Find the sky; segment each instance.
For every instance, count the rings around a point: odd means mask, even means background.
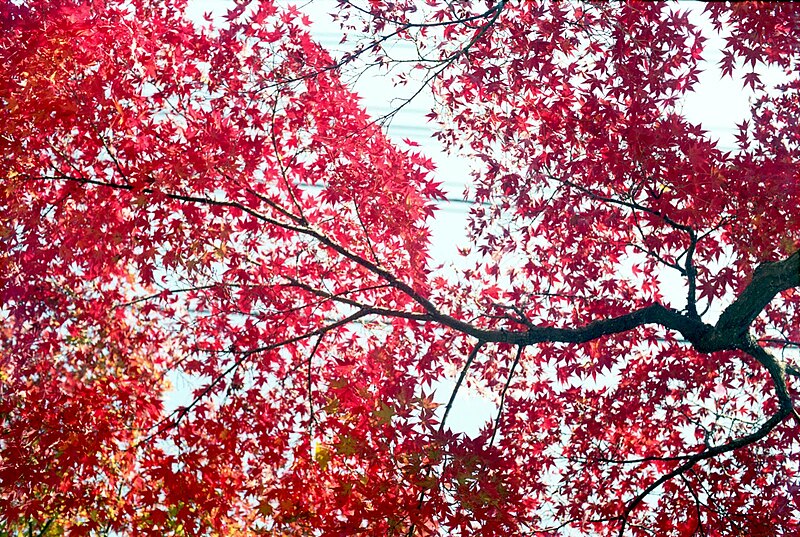
[[[464,188],[468,181],[471,163],[468,157],[446,154],[434,135],[434,127],[425,116],[433,106],[432,97],[423,92],[400,110],[386,127],[388,134],[397,142],[408,139],[419,144],[418,150],[436,163],[435,179],[442,183],[450,201],[441,202],[431,225],[432,238],[431,255],[436,264],[442,264],[445,268],[459,265],[457,248],[466,244],[466,226],[470,202],[464,198]],[[752,91],[744,87],[735,70],[733,77],[723,78],[717,64],[721,57],[720,47],[724,44],[723,36],[715,35],[708,19],[702,14],[703,4],[699,2],[681,2],[678,9],[688,9],[695,23],[708,27],[705,57],[707,61],[696,90],[683,101],[683,111],[689,121],[699,124],[715,138],[719,139],[721,149],[734,149],[735,125],[748,117]],[[403,99],[413,93],[420,86],[411,84],[402,88],[395,87],[392,76],[373,68],[359,77],[351,87],[359,96],[365,109],[373,118],[380,118],[394,110]],[[308,0],[294,4],[312,20],[311,32],[321,44],[335,55],[341,50],[342,31],[329,14],[337,8],[334,0]],[[461,388],[448,422],[452,428],[472,434],[497,412],[495,404]],[[235,4],[230,0],[190,0],[188,14],[193,20],[202,21],[204,13],[211,13],[220,24],[228,8]],[[662,280],[662,293],[666,296],[685,297],[679,280]],[[437,389],[437,400],[445,403],[453,383],[443,382]],[[778,79],[779,73],[762,70],[762,80],[768,84]],[[368,7],[368,0],[352,0],[354,4]],[[401,49],[394,52],[401,54],[405,52]],[[710,321],[714,321],[712,310]]]
[[[387,127],[388,134],[397,141],[408,139],[421,145],[419,150],[437,164],[436,179],[442,182],[450,201],[441,202],[437,217],[433,224],[434,238],[432,252],[435,259],[442,263],[455,262],[457,257],[456,245],[462,244],[466,238],[463,231],[470,204],[463,198],[464,188],[469,179],[470,163],[467,158],[446,154],[434,135],[434,127],[425,116],[431,109],[433,102],[427,92],[423,92],[397,113]],[[689,120],[700,124],[715,137],[719,139],[722,149],[734,149],[735,125],[749,116],[749,103],[753,91],[744,87],[737,76],[724,78],[717,64],[721,56],[719,49],[723,43],[722,37],[714,35],[706,17],[702,14],[703,4],[699,2],[682,2],[679,9],[688,9],[696,22],[709,28],[706,57],[708,61],[695,92],[690,94],[684,101],[683,110]],[[391,112],[403,99],[415,91],[418,86],[411,84],[403,88],[395,87],[392,77],[373,68],[351,86],[362,100],[362,104],[372,117],[379,118]],[[334,52],[344,50],[340,44],[343,34],[337,23],[333,21],[330,13],[335,10],[336,2],[332,0],[307,0],[294,4],[312,20],[311,31],[325,48]],[[188,15],[201,22],[204,13],[210,13],[221,21],[226,10],[235,3],[231,0],[190,0]],[[762,80],[768,82],[778,77],[762,70]],[[368,6],[368,0],[352,0],[354,4]]]

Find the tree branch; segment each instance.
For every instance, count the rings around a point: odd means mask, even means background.
[[[532,326],[523,331],[511,331],[503,329],[483,329],[442,312],[411,285],[399,279],[396,275],[373,262],[349,250],[309,225],[284,222],[259,212],[239,202],[187,195],[160,192],[164,196],[172,200],[238,209],[265,223],[311,237],[347,259],[365,268],[410,298],[423,308],[427,314],[391,312],[393,315],[436,322],[487,343],[497,342],[524,346],[545,342],[583,343],[605,336],[625,332],[647,324],[657,324],[680,333],[699,351],[707,353],[741,348],[742,342],[750,324],[779,292],[800,285],[800,250],[781,262],[766,263],[757,268],[750,283],[736,300],[723,312],[716,326],[708,325],[690,315],[685,315],[657,303],[614,318],[598,320],[581,327],[564,328]],[[133,186],[75,177],[58,176],[40,178],[73,181],[81,183],[132,191]],[[670,221],[666,222],[674,227],[689,232],[692,228]],[[371,311],[377,314],[390,314],[390,311],[376,308]],[[146,193],[156,193],[151,189],[142,189]]]
[[[444,414],[439,426],[439,432],[443,431],[454,401],[461,386],[472,363],[476,357],[480,349],[486,342],[478,341],[473,348],[468,356],[464,366],[461,371],[456,383],[452,391],[448,402],[445,408]]]
[[[797,418],[797,413],[793,408],[791,398],[786,386],[781,364],[764,349],[757,344],[753,338],[748,338],[747,343],[740,346],[741,350],[754,357],[767,368],[773,380],[774,387],[780,404],[778,411],[765,422],[755,431],[747,435],[718,446],[708,448],[692,456],[682,464],[670,472],[663,475],[637,495],[626,507],[620,518],[621,524],[618,536],[622,537],[629,517],[635,508],[651,493],[661,485],[674,478],[683,474],[699,462],[752,444],[764,438],[788,416],[794,414]]]
[[[618,536],[622,537],[629,518],[634,509],[651,493],[661,485],[686,472],[699,462],[752,444],[767,436],[770,432],[788,416],[791,411],[782,408],[754,432],[750,434],[721,445],[703,451],[693,456],[672,471],[663,475],[637,495],[626,507],[620,518],[621,524]]]
[[[495,440],[496,434],[498,430],[502,416],[507,391],[513,379],[515,370],[521,358],[524,348],[523,346],[519,346],[516,354],[506,382],[502,391],[500,401],[498,407],[498,412],[495,421],[489,445],[491,447]]]
[[[722,313],[717,324],[716,329],[727,336],[734,335],[740,336],[746,333],[749,326],[778,293],[800,285],[800,250],[782,261],[764,263],[757,267],[749,284],[730,306]]]
[[[351,315],[311,331],[277,342],[251,349],[239,351],[231,351],[238,356],[230,366],[225,369],[197,394],[187,406],[181,407],[166,416],[150,429],[157,429],[142,440],[137,445],[145,443],[169,429],[174,427],[203,399],[226,377],[243,364],[247,358],[253,355],[296,343],[317,336],[318,338],[329,332],[370,314],[370,310],[360,310]],[[313,350],[316,351],[316,344]]]

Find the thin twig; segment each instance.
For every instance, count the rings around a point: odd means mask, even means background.
[[[445,408],[444,414],[439,426],[439,432],[444,431],[445,424],[453,405],[454,401],[471,365],[476,357],[480,349],[485,343],[485,342],[479,340],[475,345],[468,356],[450,396],[449,400]]]
[[[514,375],[515,370],[519,362],[525,346],[521,345],[518,348],[514,361],[511,368],[506,382],[502,391],[497,415],[495,421],[491,438],[489,443],[489,447],[492,447],[497,433],[504,408],[505,397]]]

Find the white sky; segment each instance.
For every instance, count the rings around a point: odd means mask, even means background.
[[[690,9],[696,22],[705,22],[709,29],[705,55],[708,61],[697,85],[698,90],[684,100],[683,110],[689,120],[698,123],[720,140],[722,149],[734,148],[735,125],[749,116],[749,102],[753,91],[744,87],[737,77],[723,78],[717,64],[721,57],[719,49],[723,42],[721,37],[715,36],[702,11],[704,6],[698,2],[685,2],[678,5],[682,9]],[[431,97],[424,91],[393,118],[388,128],[389,134],[397,141],[407,138],[420,144],[420,151],[437,163],[437,180],[442,182],[450,198],[461,200],[468,177],[470,164],[466,159],[444,154],[440,145],[433,137],[434,132],[426,117],[433,104]],[[395,108],[396,104],[419,87],[411,84],[403,88],[395,88],[391,78],[373,69],[357,80],[353,88],[372,117],[381,117]],[[455,246],[464,242],[464,226],[469,205],[464,203],[441,203],[438,216],[433,226],[434,238],[432,251],[435,259],[443,263],[453,262],[457,257]],[[323,45],[330,50],[340,50],[342,31],[329,15],[336,7],[335,0],[310,0],[296,5],[312,19],[312,32]],[[199,21],[207,11],[220,18],[235,3],[231,0],[189,0],[189,15]],[[767,83],[778,78],[762,70],[762,80]],[[354,3],[368,5],[368,0],[354,0]]]
[[[749,103],[753,92],[743,86],[735,70],[733,78],[723,78],[718,66],[723,38],[713,35],[713,30],[702,12],[702,3],[681,3],[678,8],[691,10],[695,21],[708,27],[705,57],[707,61],[696,90],[685,99],[682,109],[689,120],[700,124],[721,142],[721,149],[733,149],[735,125],[749,116]],[[397,141],[407,138],[420,144],[419,150],[437,164],[436,180],[442,182],[449,198],[461,200],[469,176],[470,163],[464,158],[445,155],[440,145],[433,137],[434,132],[425,116],[433,104],[430,96],[424,92],[395,116],[388,128],[389,134]],[[447,266],[458,263],[457,247],[465,244],[465,229],[469,203],[446,202],[441,204],[431,227],[433,235],[431,252],[434,260]],[[403,88],[395,88],[391,79],[376,70],[372,70],[359,78],[353,87],[368,112],[374,117],[381,117],[393,110],[402,98],[414,92],[418,87],[411,84]],[[488,419],[493,419],[496,413],[496,405],[461,388],[448,422],[452,429],[473,433]],[[338,50],[342,35],[337,23],[333,22],[329,13],[335,10],[336,2],[332,0],[312,0],[295,4],[312,19],[312,31],[327,49]],[[232,0],[191,0],[189,4],[189,16],[199,21],[207,11],[220,18],[234,4]],[[663,281],[665,295],[684,296],[684,291],[671,282]],[[444,382],[437,389],[437,400],[444,402],[448,398],[452,384]],[[766,72],[762,67],[762,81],[768,84],[779,79],[780,72]],[[354,3],[368,5],[368,0],[353,0]]]

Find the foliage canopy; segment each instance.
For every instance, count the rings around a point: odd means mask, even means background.
[[[313,40],[302,12],[267,1],[234,3],[222,25],[192,23],[182,0],[0,2],[0,535],[228,535],[797,535],[800,530],[800,418],[795,410],[800,367],[789,352],[800,344],[800,9],[790,3],[709,4],[704,26],[673,4],[514,1],[341,1],[335,14],[347,33],[352,52],[336,58]],[[391,66],[396,42],[414,43],[414,64],[438,103],[430,116],[445,147],[475,159],[469,230],[472,246],[454,274],[434,265],[429,255],[429,226],[443,194],[430,161],[409,144],[396,143],[365,111],[342,77],[357,61]],[[693,92],[708,55],[705,33],[723,34],[722,71],[753,91],[752,117],[738,126],[736,148],[726,148],[682,113],[684,98]],[[471,437],[447,426],[455,394],[469,387],[497,403],[498,414]],[[170,401],[170,384],[190,379],[193,392],[177,409]],[[768,67],[786,74],[778,87],[762,84],[758,72]]]

